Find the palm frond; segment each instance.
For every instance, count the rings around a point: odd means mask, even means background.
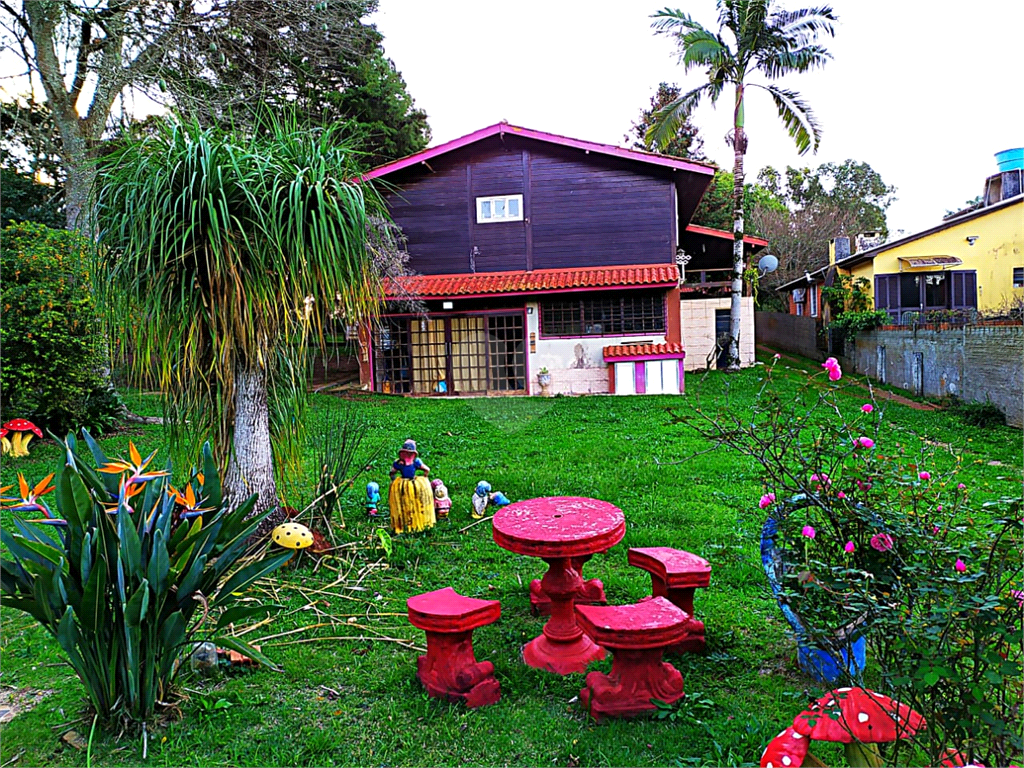
[[[804,154],[813,147],[815,153],[820,143],[821,130],[811,109],[797,92],[776,87],[750,84],[768,91],[776,105],[779,114],[789,134],[794,140],[799,154]]]
[[[164,406],[173,426],[189,422],[187,433],[196,441],[212,434],[222,457],[229,456],[236,372],[260,368],[294,405],[294,373],[303,362],[308,343],[323,343],[323,317],[337,299],[352,322],[374,315],[381,289],[365,245],[368,212],[383,211],[383,204],[368,185],[359,184],[353,149],[341,126],[306,126],[289,116],[266,117],[245,134],[168,119],[150,136],[125,140],[121,148],[101,161],[97,203],[100,227],[96,269],[108,319],[126,326],[120,349],[132,352],[136,375],[153,374],[166,396]],[[296,444],[286,425],[277,431],[283,446]]]
[[[707,31],[702,25],[693,20],[691,16],[678,9],[671,9],[667,7],[651,15],[654,20],[651,25],[658,33],[676,35],[691,31]]]
[[[835,32],[834,23],[838,19],[830,5],[812,8],[806,8],[794,11],[779,10],[772,14],[770,24],[782,35],[797,40],[802,44],[814,39],[820,34],[824,33],[834,37]]]
[[[776,79],[788,74],[798,72],[804,72],[817,67],[822,67],[833,55],[822,46],[816,45],[811,45],[795,50],[790,50],[784,47],[773,49],[763,49],[757,53],[757,68],[761,71],[770,79]]]
[[[645,137],[648,145],[655,147],[665,147],[675,135],[681,125],[685,122],[700,103],[703,98],[709,97],[714,104],[722,89],[721,85],[717,87],[711,82],[681,95],[652,114],[652,123]]]

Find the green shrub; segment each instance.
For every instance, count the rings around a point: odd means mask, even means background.
[[[52,474],[32,490],[19,475],[21,498],[3,499],[11,511],[34,513],[38,521],[14,520],[15,533],[3,529],[2,541],[13,559],[0,562],[4,605],[31,614],[57,641],[85,687],[96,714],[106,726],[150,720],[159,704],[171,701],[178,660],[200,633],[216,636],[231,623],[268,610],[257,602],[231,607],[240,593],[251,583],[279,567],[292,553],[260,559],[238,568],[247,550],[246,541],[266,515],[248,518],[257,499],[254,495],[232,511],[224,506],[220,478],[208,444],[204,446],[202,471],[194,471],[180,492],[169,484],[169,472],[153,472],[131,443],[129,461],[109,461],[86,431],[82,433],[98,469],[88,466],[72,435],[67,438],[56,485],[47,489]],[[270,665],[264,656],[235,637],[217,636],[214,641]],[[59,518],[41,497],[53,490]],[[57,541],[39,524],[53,525]]]
[[[0,298],[3,316],[0,341],[4,353],[0,367],[0,406],[5,418],[22,417],[59,435],[85,426],[95,432],[108,430],[115,424],[122,402],[107,388],[100,373],[103,362],[102,336],[92,297],[85,258],[87,243],[78,233],[48,228],[40,224],[22,223],[5,228],[0,235],[0,270],[3,276]]]
[[[865,311],[847,311],[835,318],[828,326],[828,330],[836,332],[844,339],[852,339],[859,333],[871,330],[891,322],[889,314],[883,310],[867,310]]]
[[[955,398],[950,406],[950,410],[962,419],[964,423],[970,426],[985,428],[996,426],[1004,426],[1006,422],[1005,415],[999,407],[987,400],[983,403],[975,402],[967,402]]]

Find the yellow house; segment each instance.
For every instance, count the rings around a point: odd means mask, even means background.
[[[901,322],[905,313],[976,309],[981,312],[996,312],[1024,299],[1024,195],[1018,195],[951,216],[935,227],[886,243],[867,247],[847,256],[849,247],[847,238],[836,238],[830,250],[830,264],[782,286],[777,290],[790,292],[790,313],[817,316],[821,286],[831,283],[829,272],[834,266],[840,273],[867,280],[877,309],[887,310],[897,324]]]

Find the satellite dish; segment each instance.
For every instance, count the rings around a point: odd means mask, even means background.
[[[758,263],[758,269],[764,274],[773,272],[778,268],[779,264],[778,258],[771,254],[765,254],[760,259]]]

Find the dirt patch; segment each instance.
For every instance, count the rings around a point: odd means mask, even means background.
[[[4,688],[0,690],[0,724],[8,723],[17,716],[32,709],[53,692],[52,690],[43,690]]]

